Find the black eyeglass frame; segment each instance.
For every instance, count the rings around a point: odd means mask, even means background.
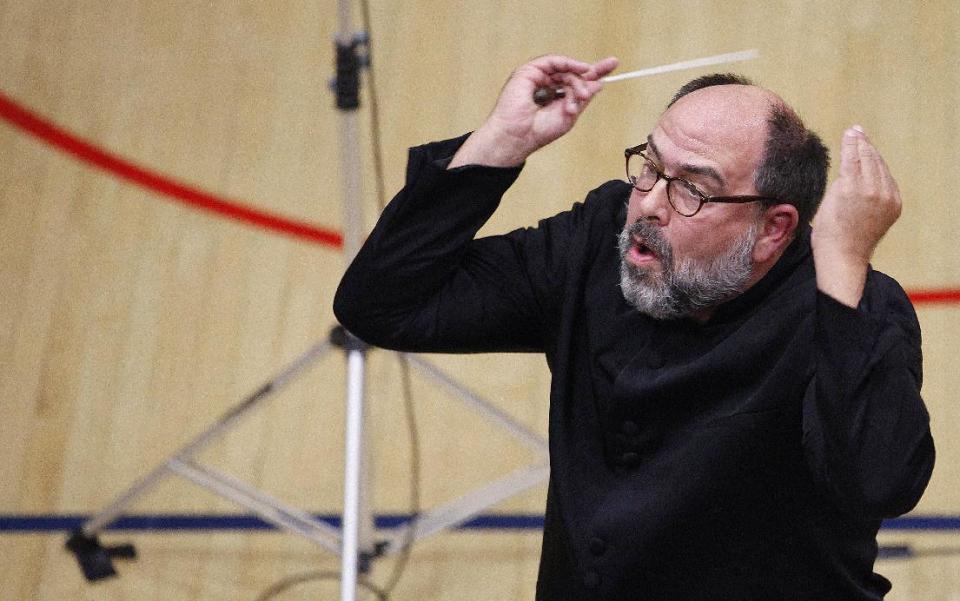
[[[646,142],[637,146],[625,149],[625,167],[628,183],[641,193],[648,193],[661,178],[667,182],[667,196],[672,209],[684,217],[691,217],[697,214],[702,208],[704,204],[709,202],[726,203],[769,202],[779,205],[782,201],[773,197],[750,195],[716,196],[709,196],[700,191],[695,185],[684,178],[668,176],[662,170],[654,161],[644,154],[648,144]],[[657,176],[652,185],[646,190],[639,187],[636,182],[632,180],[629,170],[629,163],[631,156],[639,156],[652,166]],[[678,209],[670,195],[670,185],[672,181],[677,181],[699,197],[700,202],[696,210],[691,213],[685,213]]]

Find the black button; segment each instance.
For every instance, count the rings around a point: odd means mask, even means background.
[[[621,454],[621,463],[623,466],[632,467],[638,465],[640,460],[640,457],[638,453],[630,451]]]
[[[604,554],[606,550],[606,544],[604,540],[600,538],[593,538],[589,544],[589,549],[592,554],[596,556],[600,556]]]
[[[639,433],[639,427],[634,421],[627,420],[622,423],[620,429],[622,433],[628,436],[633,436]]]
[[[596,588],[600,583],[600,576],[595,570],[589,570],[585,573],[583,581],[586,588]]]

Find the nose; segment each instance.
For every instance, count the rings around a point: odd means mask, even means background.
[[[632,224],[639,220],[652,221],[661,226],[666,226],[671,218],[673,211],[669,203],[667,188],[668,182],[661,178],[649,192],[642,192],[633,188],[628,204],[627,222]]]

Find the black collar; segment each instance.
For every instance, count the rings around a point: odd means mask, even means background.
[[[801,223],[798,227],[794,239],[767,274],[742,294],[718,306],[707,324],[727,321],[735,318],[759,304],[766,297],[811,256],[810,236],[812,229],[808,223]]]

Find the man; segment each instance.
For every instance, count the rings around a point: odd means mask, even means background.
[[[467,137],[412,149],[405,187],[388,207],[342,282],[334,304],[337,316],[350,331],[375,345],[414,351],[543,351],[552,372],[550,419],[551,472],[537,598],[542,600],[881,599],[891,584],[873,571],[879,522],[914,507],[933,470],[934,448],[922,399],[919,325],[905,294],[895,281],[869,268],[871,252],[901,211],[898,189],[879,154],[859,127],[848,129],[841,141],[839,178],[825,191],[827,150],[780,98],[735,76],[708,76],[684,85],[643,144],[627,150],[627,182],[607,182],[571,210],[509,235],[473,239],[531,153],[568,132],[617,62],[612,57],[591,65],[560,56],[538,58],[514,72],[486,123]],[[542,107],[530,100],[535,89],[562,85],[567,95]],[[808,225],[822,196],[815,229]]]

